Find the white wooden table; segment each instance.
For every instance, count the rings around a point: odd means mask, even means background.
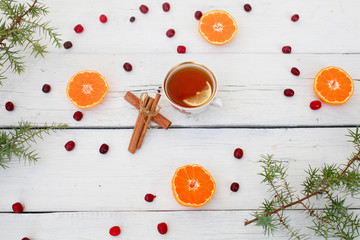
[[[39,151],[41,159],[34,166],[13,161],[8,169],[0,171],[0,240],[15,240],[26,236],[33,240],[66,239],[116,239],[107,234],[111,226],[118,225],[123,229],[118,239],[264,239],[261,227],[243,225],[244,221],[266,196],[266,187],[260,184],[260,155],[268,153],[288,162],[290,182],[299,190],[307,165],[320,166],[324,163],[339,163],[345,161],[353,149],[348,141],[347,130],[360,124],[360,13],[360,0],[278,0],[248,1],[253,9],[249,14],[243,10],[244,1],[228,0],[224,1],[212,0],[203,1],[179,0],[169,1],[172,9],[167,13],[162,10],[163,1],[117,0],[46,1],[50,11],[49,18],[62,34],[63,40],[71,40],[74,46],[70,50],[50,48],[45,59],[28,59],[26,73],[20,76],[11,76],[0,89],[0,128],[8,128],[23,119],[40,125],[55,121],[69,124],[70,128],[47,137],[35,147]],[[195,61],[208,66],[215,74],[219,83],[218,96],[225,106],[221,109],[211,108],[197,116],[187,116],[176,111],[162,98],[160,102],[162,114],[174,122],[170,130],[157,129],[148,131],[142,148],[133,155],[126,150],[138,112],[122,98],[128,90],[139,95],[143,90],[153,94],[158,90],[168,70],[173,66],[183,61]],[[214,197],[208,204],[200,209],[191,209],[180,206],[171,195],[171,179],[176,167],[193,163],[203,165],[214,177],[217,187]],[[309,102],[317,99],[312,87],[314,77],[319,70],[331,64],[345,69],[355,81],[355,92],[350,101],[342,106],[323,105],[320,110],[314,111],[309,108]],[[77,122],[71,117],[78,109],[67,99],[65,90],[68,81],[75,72],[89,69],[99,71],[108,79],[109,94],[100,105],[84,111],[84,120]],[[215,9],[227,10],[238,22],[238,34],[230,44],[216,47],[206,42],[198,33],[194,11],[206,12]],[[296,221],[295,225],[301,227],[310,221],[296,211],[289,211]],[[11,205],[19,201],[23,203],[25,212],[21,214],[12,214]],[[159,222],[166,222],[170,230],[162,237],[155,228]],[[244,157],[240,160],[233,158],[233,150],[238,147],[244,149]],[[76,147],[71,153],[64,150],[64,144],[70,140],[76,141]],[[102,155],[97,151],[103,142],[111,146],[108,154]],[[295,96],[289,99],[282,94],[285,88],[294,88]],[[15,111],[7,112],[3,106],[8,100],[15,103]],[[230,193],[231,182],[240,182],[240,190],[236,193]],[[146,193],[156,194],[157,198],[151,203],[143,201]],[[76,34],[73,29],[79,22],[86,28],[82,34]],[[281,54],[281,48],[285,45],[293,46],[292,54]],[[138,8],[144,2],[150,9],[147,15],[141,14]],[[133,72],[125,72],[121,66],[128,61],[133,65]],[[45,82],[52,86],[51,93],[45,94],[40,89]],[[299,68],[301,75],[297,78],[289,72],[292,66]],[[165,34],[169,28],[175,28],[176,36],[168,39]],[[176,54],[177,45],[186,45],[186,54]],[[103,12],[109,18],[108,23],[102,24],[98,19]],[[289,18],[297,12],[301,19],[294,24]],[[287,239],[285,232],[279,232],[273,239]],[[356,212],[360,206],[358,200],[352,206]],[[137,17],[134,23],[128,22],[131,16]]]

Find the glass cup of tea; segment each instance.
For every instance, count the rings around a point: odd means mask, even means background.
[[[166,97],[173,107],[183,113],[190,114],[196,114],[202,112],[210,105],[216,105],[220,108],[222,106],[221,101],[215,98],[218,88],[217,80],[212,72],[206,66],[192,62],[184,62],[173,67],[167,74],[163,83],[163,89]]]

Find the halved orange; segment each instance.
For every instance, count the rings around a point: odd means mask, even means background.
[[[191,207],[199,207],[203,206],[210,201],[213,196],[215,192],[216,186],[214,180],[208,171],[201,166],[196,164],[191,165],[187,165],[180,167],[176,170],[172,180],[172,188],[173,194],[178,203],[184,206]]]
[[[233,39],[237,32],[237,26],[236,22],[232,16],[227,12],[220,10],[214,10],[204,14],[201,18],[199,22],[198,29],[203,38],[208,42],[212,44],[218,45],[222,45],[228,43]]]
[[[99,104],[105,97],[108,91],[108,85],[106,79],[99,73],[95,71],[88,70],[79,72],[72,76],[67,85],[67,90],[66,88],[67,96],[72,103],[76,106],[81,109],[85,109],[90,108]]]
[[[334,66],[330,66],[323,69],[317,74],[315,78],[313,87],[315,92],[322,101],[329,104],[336,105],[340,105],[346,103],[350,99],[353,94],[354,90],[354,83],[351,77],[342,69]]]

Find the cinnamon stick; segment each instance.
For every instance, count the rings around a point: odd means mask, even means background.
[[[166,130],[169,128],[172,123],[172,122],[159,113],[151,119],[161,127]],[[125,94],[124,99],[139,110],[140,108],[139,98],[135,95],[129,91]]]
[[[141,146],[143,141],[149,125],[153,117],[151,116],[147,116],[147,117],[144,128],[142,130],[137,146],[137,147],[139,150]],[[149,108],[152,114],[156,109],[156,107],[160,99],[161,95],[162,94],[157,93],[154,100],[153,101],[151,101],[152,99],[148,102],[152,102],[151,106],[151,108]],[[150,106],[150,103],[149,104]]]
[[[143,114],[140,110],[134,127],[131,139],[129,144],[128,151],[133,154],[134,154],[137,146],[138,141],[145,123],[144,124]],[[144,101],[146,105],[147,106],[149,102],[149,97],[145,97]]]

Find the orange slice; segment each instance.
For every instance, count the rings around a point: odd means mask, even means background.
[[[228,43],[233,39],[237,32],[237,25],[233,17],[228,13],[224,11],[218,10],[214,10],[204,14],[200,19],[198,29],[203,38],[208,42],[212,44],[218,45],[222,45]]]
[[[330,66],[323,69],[317,74],[315,78],[313,87],[315,92],[322,101],[329,104],[336,105],[340,105],[346,103],[351,97],[354,91],[354,83],[351,77],[342,69],[334,66]]]
[[[200,106],[206,102],[211,96],[212,92],[211,86],[209,82],[206,82],[206,86],[200,91],[198,93],[197,91],[195,95],[183,100],[183,102],[190,106],[195,107]]]
[[[187,165],[180,167],[176,170],[172,180],[172,188],[173,194],[178,203],[184,206],[191,207],[199,207],[203,206],[210,201],[213,196],[215,192],[216,187],[215,182],[212,177],[207,170],[196,164],[191,165]]]
[[[105,97],[108,91],[108,85],[106,79],[99,73],[95,71],[88,70],[79,72],[72,76],[68,83],[66,91],[67,92],[67,96],[72,103],[76,106],[81,109],[85,109],[90,108],[99,104]]]

